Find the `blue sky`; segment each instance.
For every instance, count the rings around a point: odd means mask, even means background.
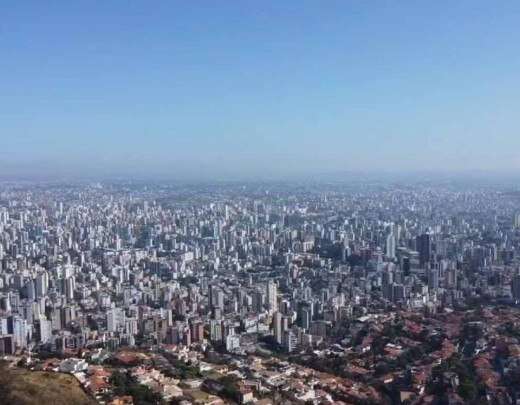
[[[170,176],[174,178],[251,177],[297,175],[345,171],[457,171],[472,170],[495,171],[520,169],[520,1],[246,1],[46,1],[4,1],[0,2],[0,168],[4,175],[36,176],[85,175]]]

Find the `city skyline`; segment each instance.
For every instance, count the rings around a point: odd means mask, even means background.
[[[32,405],[43,402],[56,404],[165,405],[303,404],[328,405],[515,404],[519,396],[520,342],[520,192],[515,188],[477,182],[463,186],[438,183],[391,185],[374,182],[305,184],[289,183],[179,184],[129,181],[119,182],[29,184],[21,182],[0,183],[0,403]]]
[[[520,109],[520,2],[471,0],[426,2],[338,0],[322,1],[172,1],[46,2],[32,0],[0,3],[0,404],[124,405],[520,405],[520,142],[518,116]]]
[[[497,4],[480,1],[440,2],[429,4],[338,2],[231,3],[223,4],[175,2],[143,3],[78,4],[27,2],[2,5],[0,47],[3,53],[0,81],[0,131],[2,142],[0,161],[3,177],[40,179],[132,176],[200,180],[304,177],[313,174],[348,172],[406,173],[411,172],[515,172],[520,166],[516,152],[520,146],[516,116],[518,108],[519,28],[520,4],[510,1]]]

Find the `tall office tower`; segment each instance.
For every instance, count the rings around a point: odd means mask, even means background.
[[[392,270],[388,269],[382,273],[382,291],[383,297],[389,300],[392,300],[393,288],[394,278],[394,274]]]
[[[513,226],[516,228],[520,228],[520,213],[515,213],[514,215],[513,222]]]
[[[416,237],[416,248],[419,254],[420,265],[423,266],[430,262],[431,250],[431,243],[429,234],[423,234]]]
[[[279,312],[275,312],[273,318],[273,322],[274,336],[278,344],[282,344],[283,333],[282,326],[282,314]]]
[[[129,317],[131,318],[125,318],[125,327],[124,329],[126,334],[134,335],[138,333],[138,322],[136,318]]]
[[[210,307],[213,308],[218,308],[222,310],[224,309],[225,294],[224,293],[219,287],[212,285],[210,285],[209,290],[209,295],[208,295]]]
[[[283,337],[283,346],[285,350],[289,353],[294,351],[295,350],[297,346],[298,338],[291,330],[288,330],[284,332]]]
[[[61,320],[61,312],[59,308],[53,308],[51,311],[50,315],[51,325],[52,330],[60,330],[61,328],[62,321]]]
[[[216,287],[214,285],[210,284],[208,287],[208,304],[211,309],[213,306],[213,302],[214,298],[213,297],[216,291],[215,290]]]
[[[218,290],[219,291],[215,294],[216,298],[216,301],[214,302],[214,306],[216,309],[220,309],[222,311],[224,310],[225,296],[224,292],[222,290]]]
[[[286,300],[282,300],[281,304],[280,305],[280,312],[284,315],[289,315],[291,307],[290,302]]]
[[[45,271],[38,273],[36,277],[35,287],[36,297],[40,298],[46,296],[49,282],[49,277],[47,272]]]
[[[11,304],[9,295],[5,295],[5,296],[0,297],[0,309],[4,310],[7,313],[11,312]]]
[[[401,266],[404,276],[409,276],[411,271],[411,267],[410,258],[406,256],[403,256],[402,259]]]
[[[520,302],[520,273],[519,273],[515,275],[514,274],[511,284],[511,288],[512,296],[516,303]]]
[[[190,324],[190,328],[191,342],[201,342],[204,338],[204,325],[202,321],[196,320],[198,321],[192,321]]]
[[[269,312],[273,313],[273,312],[277,311],[278,307],[277,298],[277,285],[273,280],[269,280],[267,286],[266,290],[267,302]]]
[[[25,287],[25,295],[28,299],[33,300],[36,298],[35,287],[34,281],[31,279],[30,279],[26,282]]]
[[[309,330],[312,319],[312,306],[310,302],[301,302],[298,304],[297,319],[298,325],[304,329]]]
[[[51,321],[47,320],[44,316],[40,316],[38,320],[36,322],[36,329],[38,337],[39,342],[44,344],[49,342],[51,338],[52,334],[52,328]]]
[[[428,271],[428,287],[429,289],[434,291],[438,289],[439,285],[439,271],[437,268],[433,268],[429,270]]]
[[[254,291],[252,294],[252,309],[255,313],[259,313],[262,312],[263,308],[264,300],[264,295],[262,292],[258,291]]]
[[[396,241],[395,236],[392,231],[388,236],[386,242],[386,256],[391,259],[395,259],[396,249]]]
[[[19,316],[11,316],[7,318],[8,326],[8,332],[13,335],[16,347],[25,348],[27,345],[28,326],[26,320]]]
[[[68,301],[73,300],[74,296],[75,282],[75,278],[76,277],[72,276],[65,279],[64,280],[64,293]]]
[[[0,211],[0,223],[5,224],[7,224],[9,220],[9,213],[6,208],[2,208],[2,211]]]
[[[214,320],[210,320],[210,338],[212,342],[217,343],[221,343],[223,340],[223,325],[221,320],[217,320],[213,319]]]
[[[123,309],[119,308],[113,308],[108,310],[106,315],[107,319],[107,330],[110,332],[115,332],[125,327],[125,313]]]
[[[404,300],[406,297],[406,288],[403,284],[393,283],[392,299],[395,303],[396,302]]]
[[[402,229],[401,225],[397,225],[396,228],[396,230],[394,234],[395,236],[396,241],[398,244],[401,238]]]
[[[447,270],[446,275],[446,283],[448,287],[452,288],[456,288],[457,286],[457,269],[455,268],[451,268]]]
[[[8,319],[5,317],[1,318],[0,319],[0,336],[1,336],[9,334],[8,323]]]
[[[342,262],[345,263],[347,259],[348,255],[348,238],[346,237],[344,237],[341,247],[341,254]]]

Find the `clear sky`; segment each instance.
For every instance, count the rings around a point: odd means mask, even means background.
[[[283,176],[343,171],[500,170],[520,169],[520,4],[519,0],[403,1],[317,1],[231,1],[39,1],[2,0],[0,4],[0,175],[40,176],[75,175],[109,176],[118,175],[188,178]]]

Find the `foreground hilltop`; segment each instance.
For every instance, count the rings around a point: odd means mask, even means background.
[[[0,403],[4,404],[19,405],[29,405],[39,403],[47,403],[57,405],[75,404],[80,405],[94,405],[96,402],[87,396],[76,379],[70,375],[58,373],[44,372],[32,372],[22,368],[14,367],[10,367],[8,363],[0,362],[0,385],[2,388],[0,391]]]

